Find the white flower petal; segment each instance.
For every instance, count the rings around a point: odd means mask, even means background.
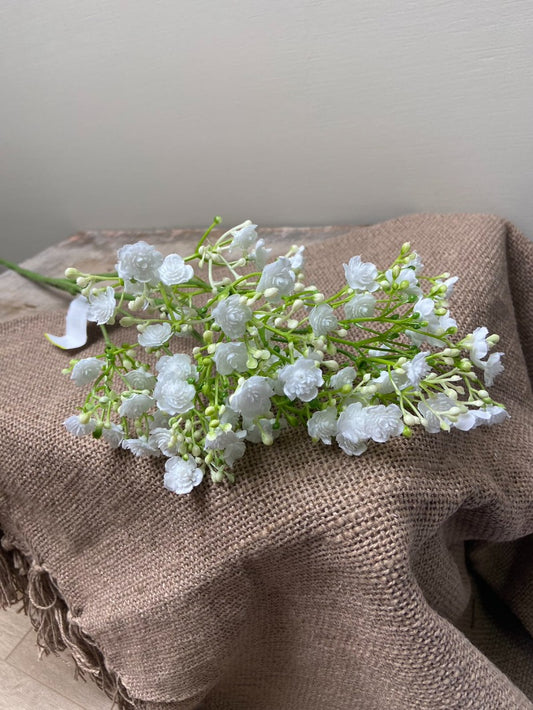
[[[76,363],[72,369],[71,378],[80,387],[88,384],[94,381],[98,376],[102,370],[104,364],[103,361],[95,357],[91,357],[80,360]]]
[[[99,325],[105,324],[113,318],[116,304],[114,289],[109,285],[105,290],[105,292],[98,293],[94,291],[90,293],[89,298],[88,321],[94,321]]]
[[[194,275],[194,271],[192,267],[184,262],[184,259],[179,255],[174,253],[166,256],[159,270],[159,276],[162,282],[168,286],[181,284],[190,280]]]
[[[141,346],[148,348],[155,348],[160,347],[166,343],[170,338],[172,334],[171,325],[166,322],[161,324],[155,324],[146,326],[142,332],[138,335],[138,341]]]
[[[164,486],[169,490],[177,494],[185,494],[190,493],[195,486],[199,485],[203,478],[203,473],[201,469],[197,468],[193,459],[185,460],[178,456],[175,456],[168,459],[165,464]]]
[[[81,296],[77,296],[70,304],[67,312],[65,325],[66,331],[64,336],[56,336],[46,333],[45,336],[51,343],[62,349],[70,350],[79,348],[85,345],[87,341],[87,320],[89,303],[85,297]]]

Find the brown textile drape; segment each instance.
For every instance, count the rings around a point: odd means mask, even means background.
[[[490,709],[533,708],[533,474],[533,402],[530,377],[533,373],[533,246],[512,225],[496,217],[473,215],[415,215],[364,228],[347,227],[344,235],[307,250],[307,280],[332,293],[343,278],[342,264],[356,253],[385,267],[409,239],[431,273],[446,270],[461,277],[450,305],[463,333],[481,324],[501,335],[505,369],[491,392],[508,406],[512,418],[504,425],[432,436],[418,429],[413,438],[374,446],[361,458],[349,458],[335,446],[313,445],[304,431],[286,431],[273,447],[250,446],[234,486],[203,485],[188,496],[178,497],[162,488],[163,462],[140,460],[90,439],[75,439],[64,431],[61,421],[74,412],[81,392],[60,372],[72,355],[51,347],[42,332],[61,332],[64,313],[45,314],[0,325],[0,526],[4,534],[0,563],[0,602],[12,604],[21,593],[45,649],[69,647],[81,668],[118,697],[121,706],[160,710],[385,710],[424,708]],[[82,355],[93,354],[98,345],[91,344]],[[124,332],[117,328],[112,336],[122,340]]]

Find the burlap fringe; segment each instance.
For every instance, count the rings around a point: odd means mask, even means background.
[[[90,676],[96,683],[114,702],[113,706],[120,710],[131,710],[136,707],[142,707],[143,703],[134,703],[118,676],[106,666],[102,654],[91,639],[81,629],[66,604],[49,572],[35,561],[21,553],[4,534],[0,543],[0,607],[4,608],[21,602],[21,608],[29,617],[36,632],[40,654],[58,653],[68,648],[76,663],[76,676]]]

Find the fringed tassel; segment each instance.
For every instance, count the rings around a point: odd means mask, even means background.
[[[131,710],[137,705],[130,697],[117,674],[107,668],[102,654],[90,637],[83,632],[76,618],[72,616],[52,577],[46,568],[30,560],[19,552],[4,535],[0,548],[0,607],[4,608],[21,601],[24,609],[29,617],[36,632],[40,654],[58,653],[66,649],[71,653],[76,665],[76,673],[84,679],[88,674],[96,683],[113,701],[118,710]]]

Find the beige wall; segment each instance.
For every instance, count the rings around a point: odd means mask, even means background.
[[[81,228],[207,225],[216,212],[229,224],[249,217],[263,225],[373,222],[413,211],[479,211],[505,214],[533,237],[532,169],[533,83],[533,3],[529,0],[248,0],[3,0],[0,4],[0,128],[1,136],[0,197],[0,252],[7,258],[22,259]]]

